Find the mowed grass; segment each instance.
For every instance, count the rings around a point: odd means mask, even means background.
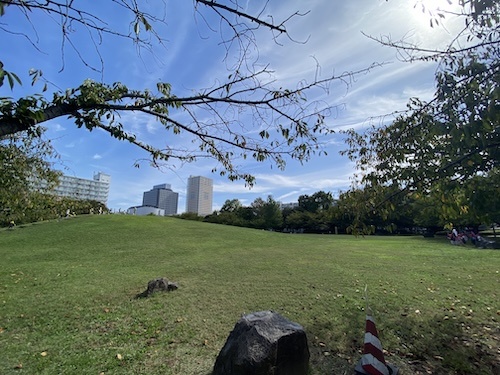
[[[216,357],[233,327],[242,314],[263,310],[273,310],[302,325],[307,332],[311,354],[311,374],[350,374],[362,350],[365,313],[364,288],[368,285],[368,296],[388,361],[401,367],[403,374],[425,373],[442,374],[496,374],[499,369],[499,323],[500,251],[451,246],[445,239],[425,239],[421,237],[361,237],[326,235],[294,235],[158,217],[113,216],[79,217],[0,231],[0,374],[210,374]],[[179,290],[141,299],[133,298],[145,289],[148,281],[157,277],[165,277],[180,284]]]

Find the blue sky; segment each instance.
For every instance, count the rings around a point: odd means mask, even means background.
[[[282,37],[277,45],[264,29],[256,33],[260,62],[274,70],[277,87],[291,85],[304,79],[310,80],[318,73],[322,77],[365,68],[375,62],[386,64],[356,78],[347,88],[344,84],[333,84],[327,92],[317,91],[308,100],[323,100],[337,108],[326,121],[335,129],[363,129],[370,125],[372,117],[381,122],[378,116],[404,109],[410,97],[430,98],[433,94],[436,65],[432,63],[404,63],[399,61],[396,51],[380,45],[365,36],[361,32],[378,37],[389,35],[396,40],[404,37],[423,46],[440,46],[450,40],[452,26],[430,28],[428,19],[415,4],[419,0],[363,0],[341,1],[336,0],[286,1],[270,0],[265,14],[272,14],[275,19],[282,19],[297,11],[309,14],[291,19],[288,25],[289,34],[295,41]],[[32,68],[41,69],[46,79],[64,90],[79,85],[87,78],[108,83],[121,82],[134,89],[154,87],[159,80],[171,83],[173,93],[179,96],[190,93],[193,89],[210,86],[220,77],[228,76],[218,35],[206,27],[202,18],[194,14],[191,1],[167,1],[167,26],[159,30],[168,41],[164,47],[158,47],[151,53],[143,50],[140,55],[129,41],[105,37],[98,47],[100,55],[96,54],[96,48],[85,32],[74,33],[74,43],[88,65],[101,68],[101,57],[104,62],[102,73],[85,66],[70,45],[61,46],[60,32],[51,18],[34,13],[30,25],[15,8],[8,7],[0,25],[19,34],[8,34],[0,29],[0,37],[5,40],[2,59],[6,68],[18,74],[24,83],[11,92],[6,84],[0,90],[0,95],[16,97],[39,92],[41,86],[30,87],[27,72]],[[145,161],[136,169],[134,163],[147,159],[147,155],[132,145],[113,139],[100,130],[88,131],[78,128],[67,119],[60,118],[44,124],[48,129],[47,135],[61,156],[61,162],[55,166],[66,174],[90,179],[98,170],[112,176],[108,206],[115,210],[141,204],[142,193],[161,183],[169,183],[179,195],[179,212],[184,212],[187,178],[191,175],[200,175],[214,179],[214,209],[219,209],[226,199],[238,199],[246,206],[256,198],[271,195],[278,201],[293,202],[301,195],[324,190],[336,194],[349,188],[355,168],[348,159],[338,154],[345,147],[339,135],[322,140],[329,155],[313,158],[304,165],[290,159],[284,172],[265,163],[244,161],[244,170],[256,176],[256,185],[250,189],[242,182],[232,182],[210,171],[217,163],[208,159],[158,170]],[[185,137],[162,133],[157,123],[141,116],[128,115],[122,119],[142,140],[156,144],[170,144],[182,146],[186,141]],[[129,30],[127,14],[106,8],[107,2],[99,2],[98,14],[110,22],[110,26]],[[242,8],[254,14],[260,11],[264,1],[239,1]],[[447,7],[447,0],[432,0],[425,3],[442,6]]]

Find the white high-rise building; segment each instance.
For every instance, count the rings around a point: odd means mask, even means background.
[[[186,208],[186,212],[191,213],[195,213],[200,216],[204,216],[212,214],[213,190],[213,180],[205,177],[199,176],[194,177],[192,175],[188,180],[187,187]]]
[[[86,179],[65,175],[59,176],[60,184],[54,189],[53,193],[60,196],[86,200],[94,200],[106,204],[108,198],[111,179],[111,176],[100,172],[93,175],[93,180]]]

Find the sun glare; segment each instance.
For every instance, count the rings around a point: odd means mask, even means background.
[[[456,10],[457,6],[458,0],[407,0],[413,8],[412,13],[416,21],[421,24],[434,27],[441,23],[444,20],[441,15],[445,15],[446,17],[446,12]]]

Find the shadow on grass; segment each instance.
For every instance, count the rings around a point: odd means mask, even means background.
[[[396,354],[407,359],[412,368],[416,370],[429,370],[434,374],[482,374],[486,375],[493,374],[500,374],[500,363],[497,351],[500,336],[498,328],[485,330],[482,326],[475,326],[463,316],[436,315],[433,319],[420,319],[416,317],[401,317],[393,323],[393,331],[400,342],[399,347],[394,349]]]
[[[386,356],[386,361],[399,367],[402,375],[406,374],[463,375],[500,375],[500,360],[498,353],[500,338],[500,328],[475,327],[463,316],[453,317],[444,315],[427,319],[417,316],[399,316],[395,319],[378,324],[379,333]],[[358,310],[349,315],[344,315],[339,322],[343,325],[343,333],[331,334],[339,331],[339,327],[333,327],[332,323],[319,321],[308,327],[309,341],[311,352],[311,365],[314,369],[313,374],[354,374],[353,370],[362,353],[364,332],[364,313]]]
[[[364,323],[364,313],[356,309],[353,313],[345,313],[334,322],[330,320],[317,319],[312,325],[305,327],[308,337],[310,352],[310,366],[312,375],[329,374],[349,375],[354,374],[354,368],[361,355],[361,351],[363,347]]]

